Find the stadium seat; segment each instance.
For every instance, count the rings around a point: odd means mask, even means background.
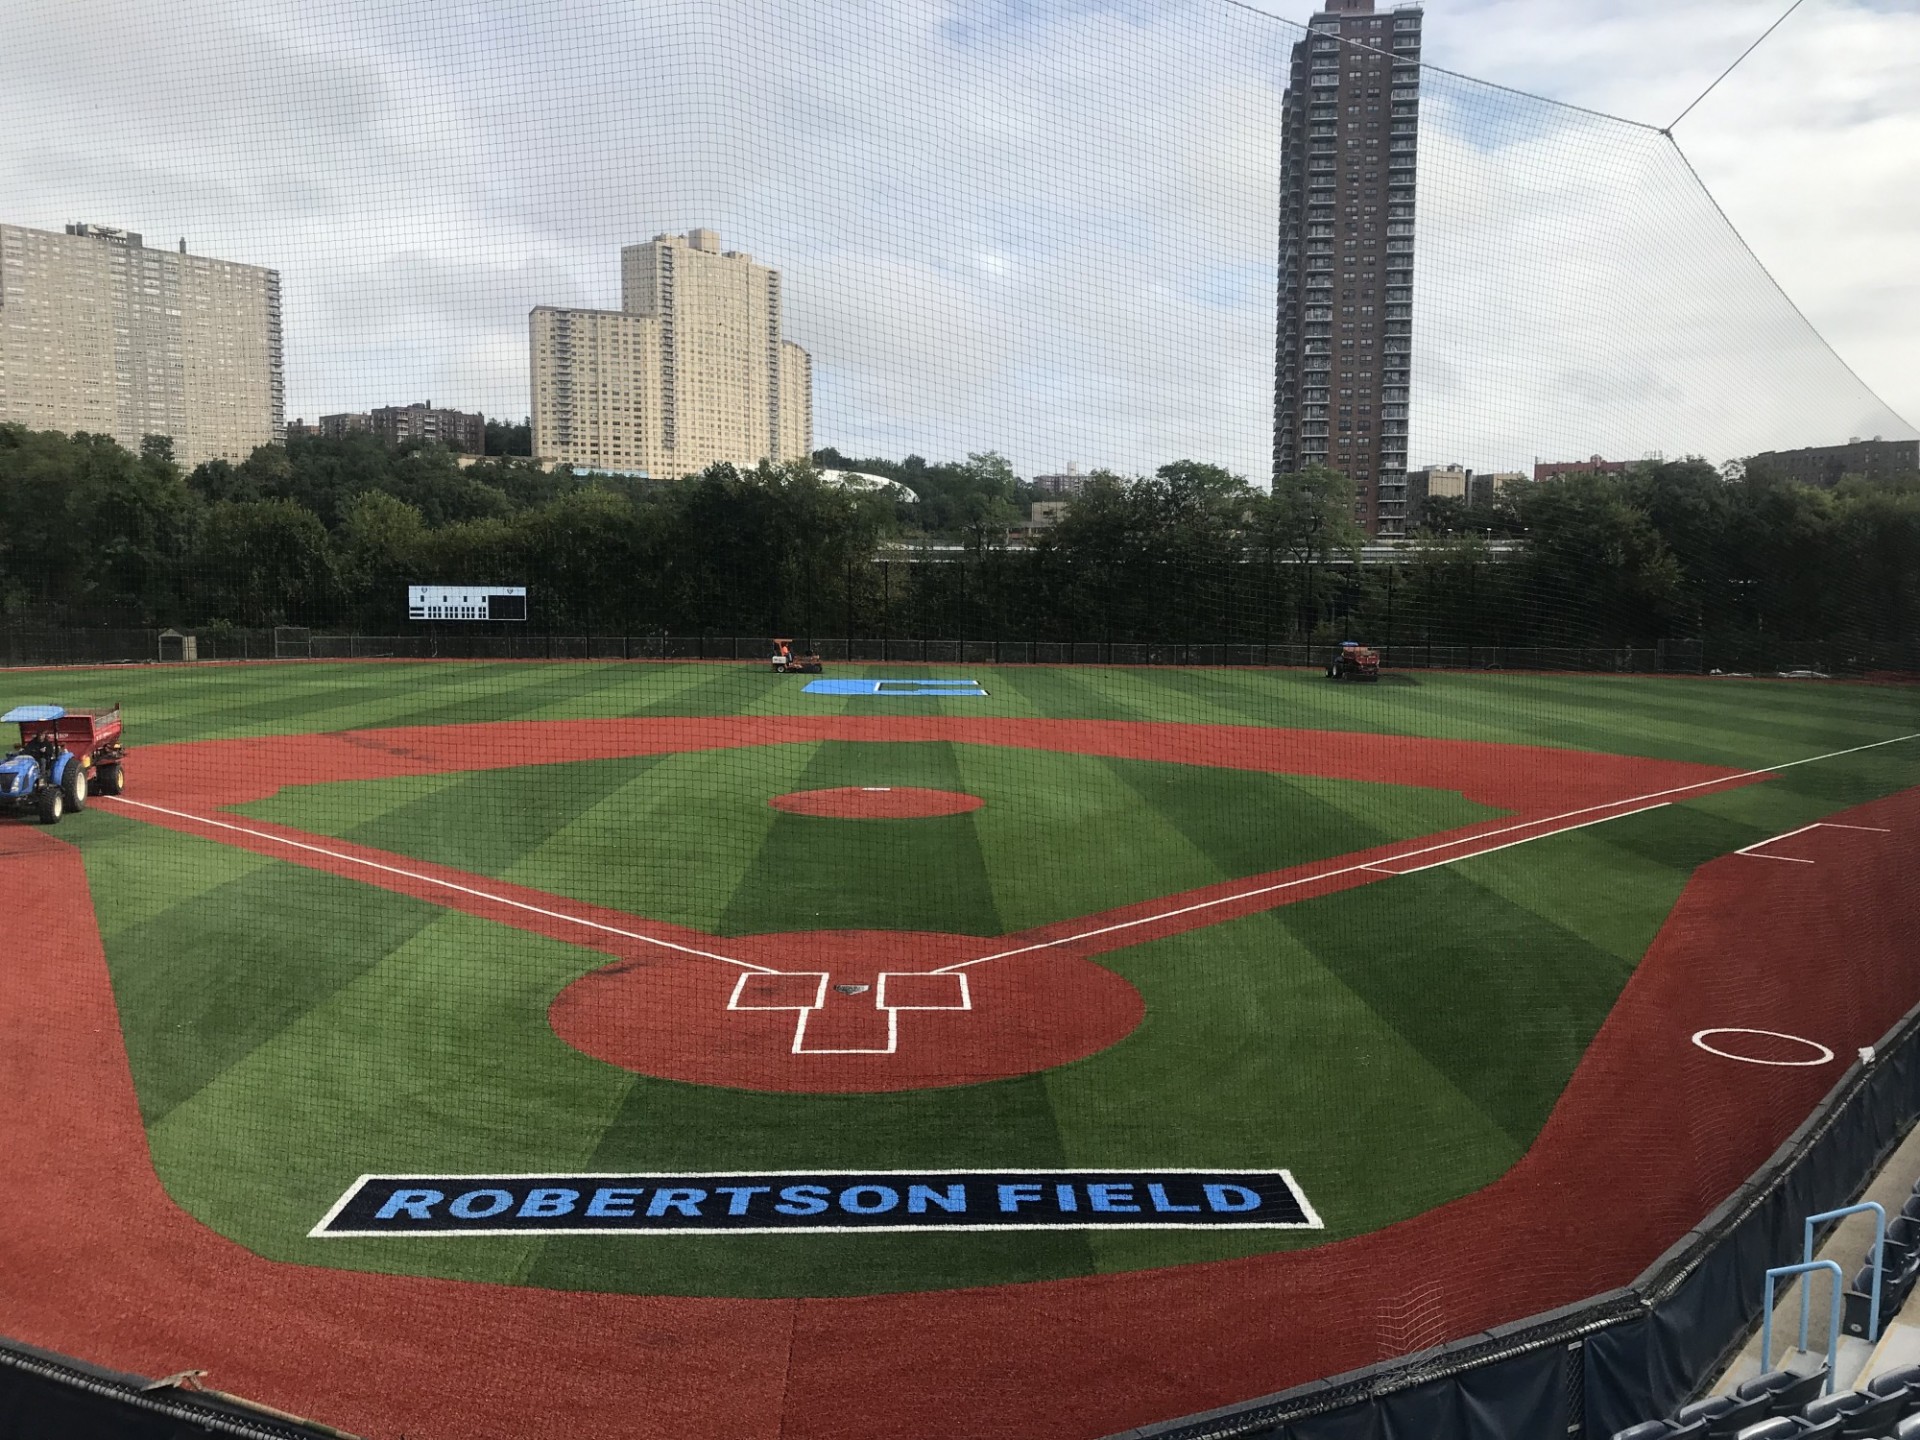
[[[1869,1381],[1866,1388],[1871,1394],[1879,1396],[1899,1396],[1904,1398],[1920,1384],[1920,1365],[1909,1365],[1886,1372]]]
[[[1888,1224],[1885,1236],[1888,1268],[1897,1268],[1904,1264],[1907,1258],[1920,1249],[1920,1219],[1909,1217],[1903,1213]]]
[[[1837,1421],[1836,1440],[1877,1440],[1899,1419],[1904,1407],[1906,1391],[1898,1390],[1889,1395],[1878,1395],[1865,1391],[1854,1390],[1818,1397],[1808,1402],[1802,1412],[1804,1418],[1816,1424]]]
[[[1920,1252],[1908,1252],[1897,1265],[1890,1263],[1882,1279],[1882,1300],[1881,1313],[1883,1321],[1898,1311],[1915,1287],[1916,1280],[1920,1278]],[[1916,1382],[1920,1384],[1920,1376],[1916,1376]]]
[[[1871,1254],[1855,1274],[1843,1297],[1842,1329],[1844,1334],[1865,1339],[1871,1329],[1872,1293],[1872,1264]],[[1882,1319],[1887,1314],[1883,1294]]]
[[[1773,1417],[1743,1428],[1736,1433],[1735,1440],[1796,1440],[1801,1432],[1801,1422],[1795,1417]]]
[[[1734,1394],[1741,1399],[1760,1397],[1766,1398],[1768,1416],[1793,1416],[1825,1388],[1827,1377],[1824,1365],[1818,1370],[1808,1374],[1778,1368],[1755,1376],[1737,1385]]]
[[[1710,1396],[1681,1407],[1673,1416],[1678,1423],[1703,1422],[1702,1440],[1733,1440],[1740,1430],[1768,1418],[1768,1396],[1762,1395],[1743,1399],[1732,1395]]]
[[[1908,1416],[1900,1421],[1891,1433],[1895,1440],[1920,1440],[1920,1413]]]
[[[1611,1440],[1670,1440],[1674,1433],[1673,1427],[1663,1420],[1654,1420],[1637,1424],[1616,1432],[1612,1435]]]

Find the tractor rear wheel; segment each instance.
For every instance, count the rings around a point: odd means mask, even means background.
[[[36,807],[39,818],[43,824],[50,825],[57,824],[63,816],[65,808],[61,787],[54,785],[42,785],[36,797]]]
[[[78,812],[84,810],[88,799],[89,787],[85,769],[77,759],[70,761],[60,785],[65,811]]]
[[[98,793],[110,796],[117,796],[125,790],[125,779],[122,764],[102,764],[97,768],[96,783],[95,787]]]

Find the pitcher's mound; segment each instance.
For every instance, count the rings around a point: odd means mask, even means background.
[[[830,818],[893,819],[945,816],[971,812],[986,803],[980,797],[961,792],[911,787],[844,787],[794,792],[773,797],[768,803],[774,808],[787,813]]]

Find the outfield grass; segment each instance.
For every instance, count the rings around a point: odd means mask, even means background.
[[[722,935],[817,929],[928,930],[954,934],[995,935],[1489,819],[1500,813],[1449,792],[965,744],[820,742],[464,773],[420,779],[302,786],[240,809],[246,814]],[[852,821],[782,813],[766,802],[788,792],[862,785],[915,786],[967,792],[987,801],[980,811],[938,818]]]
[[[1759,784],[1102,956],[1148,1003],[1141,1029],[1108,1051],[1034,1076],[959,1089],[868,1096],[766,1095],[633,1076],[570,1050],[545,1025],[551,997],[605,956],[93,809],[57,832],[84,852],[155,1162],[174,1199],[219,1231],[275,1258],[518,1283],[662,1293],[785,1295],[932,1288],[1171,1264],[1361,1234],[1490,1183],[1522,1154],[1694,868],[1727,851],[1920,781],[1920,741],[1800,766]],[[974,746],[829,742],[289,789],[251,813],[719,934],[853,926],[989,935],[1464,822],[1488,812],[1446,793]],[[1907,690],[1769,682],[1448,675],[1345,688],[1301,672],[966,669],[993,693],[984,701],[810,698],[795,680],[742,666],[377,664],[150,669],[17,676],[6,701],[125,699],[133,743],[315,730],[598,715],[898,713],[1136,719],[1373,731],[1562,746],[1747,767],[1781,763],[1920,731],[1920,696]],[[310,1241],[305,1231],[359,1173],[824,1167],[1193,1165],[1291,1168],[1329,1226],[1327,1231]],[[971,815],[902,822],[828,821],[773,812],[764,801],[785,790],[868,783],[964,788],[989,802]]]

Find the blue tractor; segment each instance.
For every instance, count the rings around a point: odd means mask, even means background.
[[[0,715],[0,723],[19,723],[21,740],[0,762],[0,809],[33,810],[43,824],[57,824],[66,812],[84,810],[91,791],[118,795],[125,787],[120,709],[69,711],[57,705],[23,705]]]

